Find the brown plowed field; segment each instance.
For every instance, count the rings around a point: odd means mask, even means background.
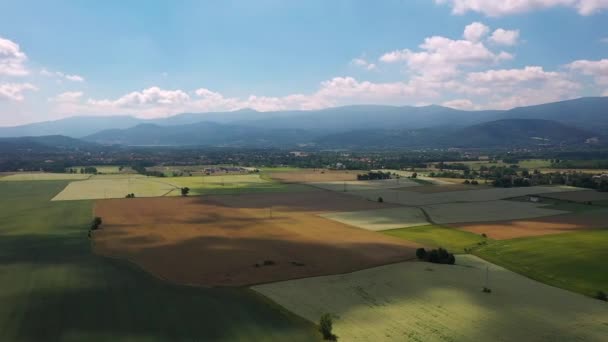
[[[317,170],[290,171],[286,172],[270,172],[269,174],[272,179],[286,183],[322,182],[329,181],[352,181],[357,180],[357,175],[364,172],[362,171],[348,171],[326,170],[322,170]]]
[[[147,198],[100,200],[96,203],[95,214],[103,218],[103,228],[94,233],[94,251],[102,255],[128,259],[149,272],[174,283],[208,286],[238,286],[314,276],[343,273],[414,258],[416,245],[399,239],[352,227],[317,216],[307,212],[273,210],[271,219],[269,208],[232,208],[216,202],[193,197],[189,198]],[[263,265],[267,259],[273,265]]]
[[[523,237],[545,235],[572,232],[587,229],[608,228],[608,211],[601,210],[589,211],[583,213],[573,214],[568,214],[521,220],[491,222],[479,223],[465,223],[449,224],[449,226],[478,234],[486,234],[489,238],[501,240]]]

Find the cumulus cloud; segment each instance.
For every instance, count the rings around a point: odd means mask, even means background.
[[[566,65],[567,68],[575,72],[578,72],[584,75],[589,76],[593,76],[595,82],[599,85],[608,85],[608,59],[603,59],[594,61],[590,60],[577,60],[573,62]]]
[[[575,9],[580,15],[590,15],[608,8],[608,0],[510,0],[506,1],[490,0],[434,0],[439,4],[449,4],[452,8],[452,13],[460,15],[469,12],[476,12],[495,17],[522,13],[555,7],[566,7]]]
[[[466,40],[474,42],[478,42],[489,33],[489,27],[479,22],[473,22],[465,27],[464,31],[463,36]]]
[[[0,84],[0,100],[23,101],[24,97],[24,91],[34,91],[38,88],[29,83],[8,83],[6,84]]]
[[[25,62],[27,61],[27,57],[25,53],[20,50],[20,46],[16,43],[10,40],[0,37],[0,75],[13,76],[24,76],[29,74],[29,72],[25,66]]]
[[[468,81],[476,83],[505,83],[512,84],[521,82],[536,81],[545,81],[555,79],[560,75],[556,72],[548,72],[539,66],[526,66],[525,68],[519,69],[488,70],[481,72],[475,72],[469,73],[467,77]]]
[[[356,58],[351,61],[351,63],[352,65],[363,68],[367,70],[372,70],[376,69],[376,64],[368,62],[366,59],[362,58]]]
[[[503,45],[511,46],[517,44],[519,36],[519,30],[507,30],[500,28],[495,30],[489,39],[492,42],[496,44]]]
[[[63,79],[75,82],[83,82],[85,81],[84,77],[81,76],[76,74],[70,75],[72,74],[66,74],[62,72],[58,71],[50,71],[46,69],[42,68],[44,69],[41,69],[40,74],[47,77],[54,77],[63,80]]]
[[[487,48],[483,42],[479,41],[490,29],[479,23],[473,23],[465,28],[463,35],[468,39],[464,40],[455,40],[440,36],[427,37],[419,47],[422,51],[413,51],[409,49],[397,50],[383,54],[379,59],[383,63],[394,63],[401,62],[405,63],[410,71],[420,75],[428,79],[440,80],[452,77],[459,73],[461,67],[469,67],[497,63],[501,61],[512,59],[512,55],[504,51],[498,52],[494,52]]]

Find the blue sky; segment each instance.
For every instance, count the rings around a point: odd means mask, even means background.
[[[366,103],[404,105],[440,104],[463,109],[507,108],[584,96],[608,96],[608,0],[514,0],[509,2],[488,0],[314,1],[0,1],[0,125],[13,125],[79,115],[104,115],[129,114],[141,117],[162,117],[182,112],[226,111],[247,107],[263,111],[287,109],[314,109],[341,105]]]

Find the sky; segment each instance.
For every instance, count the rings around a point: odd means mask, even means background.
[[[0,0],[0,127],[86,115],[131,115],[143,118],[159,118],[185,112],[218,112],[249,108],[261,111],[296,109],[307,110],[355,104],[422,105],[436,104],[464,110],[503,109],[588,96],[608,96],[608,0],[437,0],[333,1],[321,0],[281,1],[277,0],[137,1],[61,1]]]

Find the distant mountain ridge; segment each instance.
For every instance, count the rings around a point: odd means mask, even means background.
[[[155,134],[157,143],[182,142],[187,144],[204,143],[218,143],[221,139],[212,131],[215,129],[234,138],[237,144],[255,140],[263,145],[263,141],[285,141],[286,135],[293,134],[301,135],[300,141],[308,141],[355,131],[394,131],[391,136],[397,135],[404,139],[412,139],[412,135],[417,135],[415,141],[419,142],[423,140],[418,130],[426,130],[426,136],[433,135],[439,129],[447,126],[451,129],[463,128],[504,119],[531,119],[550,120],[599,134],[608,131],[608,97],[590,97],[539,105],[515,108],[510,110],[465,111],[433,105],[424,107],[369,105],[348,106],[309,111],[296,110],[292,111],[260,112],[250,109],[246,109],[230,112],[186,113],[160,119],[144,120],[129,116],[75,117],[59,120],[12,127],[0,127],[0,137],[62,135],[96,141],[125,141],[130,140],[119,136],[118,130],[133,129],[130,134]],[[197,137],[193,132],[188,139],[188,133],[201,128],[207,137]],[[178,131],[182,131],[182,137],[169,138]],[[179,126],[195,125],[190,129]],[[164,127],[168,131],[164,132],[159,127]],[[143,128],[135,128],[143,124]],[[156,141],[150,138],[146,141]]]

